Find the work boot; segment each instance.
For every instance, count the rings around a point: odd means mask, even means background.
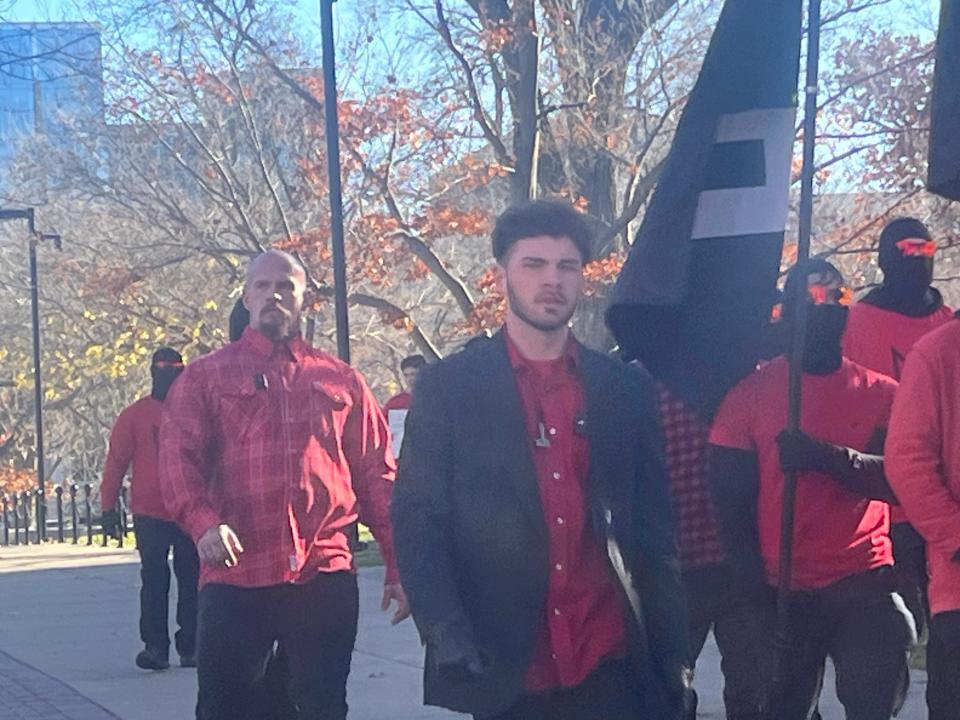
[[[155,648],[147,647],[137,655],[135,663],[139,668],[147,670],[164,670],[169,668],[168,655],[166,651],[162,651]]]

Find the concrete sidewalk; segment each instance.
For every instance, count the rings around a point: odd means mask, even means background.
[[[196,691],[196,672],[175,667],[158,674],[136,669],[132,660],[141,647],[137,635],[139,578],[136,554],[132,550],[64,545],[48,545],[25,548],[0,548],[0,720],[192,720]],[[412,622],[391,628],[388,615],[379,610],[383,570],[372,568],[360,571],[361,615],[359,635],[348,690],[351,720],[455,720],[464,716],[421,706],[422,653]],[[723,719],[718,654],[711,641],[699,663],[696,683],[701,699],[700,718]],[[920,720],[926,716],[923,700],[923,674],[915,674],[908,704],[899,717],[904,720]],[[821,707],[824,720],[842,720],[843,714],[833,692],[833,678],[828,678]]]

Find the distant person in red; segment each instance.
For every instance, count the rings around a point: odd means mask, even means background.
[[[791,324],[796,314],[796,283],[802,283],[809,309],[804,360],[801,432],[787,433],[789,361],[781,355],[735,386],[723,402],[711,430],[711,479],[722,536],[739,584],[753,584],[756,597],[768,593],[768,613],[757,613],[756,622],[769,622],[773,614],[773,589],[779,578],[781,506],[786,471],[798,471],[789,636],[792,644],[781,673],[789,682],[773,690],[772,701],[777,720],[806,720],[816,708],[828,656],[836,667],[837,693],[849,720],[884,720],[900,708],[909,679],[906,653],[912,641],[912,623],[894,590],[888,502],[894,499],[884,475],[882,456],[866,453],[880,450],[897,383],[841,357],[841,342],[847,318],[842,275],[829,263],[815,259],[797,267],[788,278],[783,320]]]
[[[399,457],[403,436],[403,431],[406,415],[410,407],[417,377],[421,369],[427,365],[425,358],[421,355],[412,355],[403,359],[401,363],[401,370],[406,385],[406,389],[388,400],[384,407],[384,411],[390,426],[393,441],[392,446],[395,457]]]
[[[869,292],[863,299],[851,308],[848,326],[844,339],[844,355],[856,363],[899,380],[906,356],[918,339],[952,319],[953,310],[946,306],[939,291],[931,287],[937,244],[924,224],[913,218],[899,218],[888,224],[881,234],[879,244],[879,263],[884,275],[883,284]],[[909,523],[899,507],[892,508],[892,532],[898,589],[915,619],[919,636],[923,634],[929,614],[927,599],[927,560],[923,539]]]
[[[152,392],[126,408],[119,416],[113,428],[100,491],[104,532],[116,535],[122,531],[116,507],[123,479],[132,463],[131,500],[137,544],[141,560],[141,600],[140,634],[146,648],[135,659],[141,669],[162,670],[169,667],[168,596],[170,586],[169,551],[173,548],[173,565],[177,580],[177,623],[180,629],[174,636],[182,667],[194,667],[197,617],[198,555],[193,542],[169,517],[161,497],[158,481],[158,442],[161,413],[168,390],[184,368],[181,354],[170,348],[161,348],[154,353],[151,363]]]

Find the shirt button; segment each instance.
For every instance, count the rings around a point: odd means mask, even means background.
[[[551,657],[555,662],[558,658],[556,653],[551,653]]]
[[[557,433],[557,431],[555,427],[551,427],[549,430],[549,434],[554,437]]]
[[[555,616],[560,616],[561,614],[561,612],[559,608],[554,608],[553,612]]]
[[[557,563],[554,568],[558,571],[562,571],[563,570],[563,566],[561,563]]]
[[[558,525],[563,525],[565,521],[563,517],[558,517],[557,516],[556,521]]]
[[[561,478],[561,474],[558,472],[554,472],[552,475],[552,476],[554,480],[558,480]]]

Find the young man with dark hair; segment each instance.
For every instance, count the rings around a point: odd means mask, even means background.
[[[568,326],[583,290],[583,266],[590,257],[590,232],[584,217],[567,203],[538,201],[511,208],[498,218],[492,237],[499,287],[507,299],[506,324],[497,336],[422,370],[413,399],[392,507],[398,564],[426,650],[425,702],[497,720],[631,720],[642,717],[672,720],[688,709],[685,618],[654,392],[649,380],[611,358],[579,345]]]
[[[427,365],[425,358],[418,354],[406,357],[402,360],[400,365],[406,386],[405,390],[392,397],[384,406],[384,410],[391,432],[393,452],[395,456],[399,457],[403,439],[405,419],[410,406],[418,375],[421,369]]]
[[[848,325],[844,338],[844,355],[856,363],[899,380],[905,359],[913,346],[921,337],[950,320],[954,314],[937,290],[931,286],[937,245],[926,226],[916,218],[897,218],[885,227],[879,238],[879,264],[883,274],[883,283],[851,308]],[[924,540],[910,524],[900,508],[893,506],[891,535],[894,547],[895,567],[898,588],[914,618],[919,636],[923,635],[929,613],[927,601],[927,562]]]
[[[773,590],[779,579],[781,509],[786,472],[798,472],[790,611],[790,652],[782,654],[784,686],[773,688],[771,715],[779,720],[806,720],[816,707],[828,655],[836,666],[838,695],[849,720],[879,720],[891,717],[901,706],[909,678],[905,655],[912,639],[912,624],[894,590],[888,502],[894,499],[883,473],[883,457],[866,453],[880,451],[896,387],[895,381],[842,358],[841,343],[848,312],[842,275],[826,261],[815,260],[796,266],[787,280],[784,320],[790,329],[797,315],[798,298],[807,305],[801,432],[787,433],[789,362],[781,355],[738,384],[724,400],[711,430],[711,478],[725,546],[742,592],[768,598],[768,613],[757,613],[757,622],[766,622],[767,637],[772,637]]]
[[[168,557],[172,547],[174,572],[177,579],[177,623],[179,628],[174,637],[182,667],[195,667],[199,562],[193,542],[175,523],[165,508],[159,483],[158,442],[163,405],[170,388],[184,368],[181,354],[168,346],[157,350],[152,357],[150,368],[152,383],[151,394],[138,400],[121,412],[113,428],[100,491],[104,533],[118,535],[122,530],[116,507],[123,479],[132,464],[131,501],[138,551],[141,559],[140,632],[145,648],[136,657],[137,667],[150,670],[162,670],[169,667],[168,597],[171,577]]]
[[[887,473],[908,519],[926,541],[930,567],[930,602],[932,615],[927,652],[927,702],[930,720],[955,720],[960,714],[960,317],[929,333],[916,343],[903,368],[902,380],[894,406],[886,446]]]

